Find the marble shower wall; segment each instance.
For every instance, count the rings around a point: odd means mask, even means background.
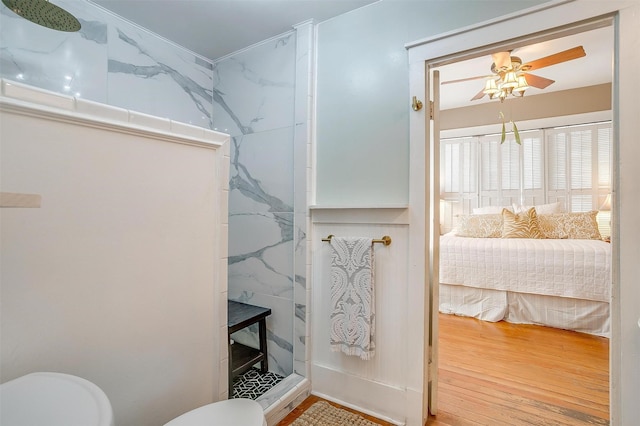
[[[147,31],[128,22],[87,1],[73,0],[56,0],[56,4],[76,16],[82,25],[80,32],[70,33],[52,30],[38,25],[18,16],[4,5],[0,3],[0,77],[55,92],[90,100],[210,129],[212,122],[212,63]]]
[[[294,158],[298,158],[296,148],[295,92],[296,88],[296,32],[292,31],[219,60],[214,64],[213,99],[214,128],[232,136],[229,209],[229,299],[272,308],[272,315],[267,318],[269,370],[286,377],[293,372],[294,336],[294,318],[297,310],[294,304],[294,282],[301,282],[304,290],[305,273],[296,275],[296,249],[300,246],[305,247],[305,223],[297,223],[294,176]],[[234,339],[246,344],[257,345],[255,329],[234,334]]]

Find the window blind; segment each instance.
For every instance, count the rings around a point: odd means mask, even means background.
[[[493,135],[441,140],[441,185],[442,199],[458,204],[456,208],[450,210],[455,214],[470,214],[474,206],[480,206],[520,204],[531,205],[561,201],[567,211],[584,211],[597,210],[611,190],[611,158],[612,126],[610,122],[581,125],[521,132],[521,145],[516,144],[513,136],[509,135],[504,143],[500,145],[500,135]],[[608,231],[608,221],[601,229],[605,235]]]

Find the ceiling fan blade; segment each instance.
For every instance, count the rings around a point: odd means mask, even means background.
[[[529,86],[534,87],[540,89],[544,89],[556,81],[547,78],[528,73],[526,73],[525,78]]]
[[[495,75],[485,75],[481,76],[477,76],[460,79],[452,80],[441,82],[442,85],[447,84],[458,83],[462,82],[475,80],[488,78],[493,77],[495,77]]]
[[[578,46],[573,48],[532,61],[522,65],[521,68],[526,71],[534,70],[564,62],[586,56],[583,46]]]
[[[472,98],[471,97],[471,101],[478,100],[484,97],[485,96],[484,89],[479,92]]]

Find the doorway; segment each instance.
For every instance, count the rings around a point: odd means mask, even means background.
[[[441,234],[449,232],[458,223],[457,235],[479,237],[484,235],[465,235],[470,219],[495,220],[503,207],[516,210],[521,205],[536,205],[540,219],[586,217],[589,211],[598,211],[611,189],[611,67],[613,52],[613,31],[611,19],[595,22],[578,33],[509,49],[506,54],[523,64],[544,64],[531,73],[518,74],[542,85],[528,89],[527,97],[511,96],[504,100],[490,99],[482,91],[493,78],[486,78],[491,60],[499,58],[500,54],[456,62],[432,68],[440,72],[440,141],[441,157],[439,210]],[[473,403],[452,408],[452,388],[463,394],[473,380],[482,380],[485,390],[496,384],[494,391],[478,392],[478,398],[501,394],[504,399],[519,394],[518,384],[526,384],[531,391],[522,395],[522,410],[544,404],[545,397],[533,404],[530,399],[556,385],[545,382],[544,369],[533,380],[529,374],[550,360],[539,357],[523,365],[518,357],[509,358],[507,353],[523,351],[517,344],[527,340],[528,328],[501,324],[491,327],[496,321],[536,324],[604,336],[574,340],[571,333],[549,331],[546,340],[554,339],[569,352],[571,346],[590,341],[598,350],[593,353],[593,364],[584,372],[598,371],[589,392],[582,395],[589,408],[567,401],[563,409],[568,417],[583,416],[597,422],[609,419],[608,382],[600,380],[608,361],[610,267],[606,267],[607,278],[592,284],[606,288],[601,301],[576,300],[581,296],[575,292],[572,299],[551,297],[542,275],[525,276],[520,268],[501,275],[505,282],[490,281],[499,277],[497,270],[485,269],[487,273],[471,274],[473,266],[465,267],[470,258],[496,244],[496,240],[483,238],[455,238],[456,231],[440,238],[443,243],[438,294],[433,293],[434,311],[440,310],[439,340],[435,346],[450,356],[452,347],[458,348],[457,354],[472,352],[477,356],[462,360],[438,356],[443,377],[447,385],[440,394],[438,407],[449,413],[474,413]],[[570,376],[577,366],[556,362],[546,366],[566,389],[582,378]],[[500,329],[499,338],[504,345],[496,349],[479,335],[465,343],[442,333],[462,333],[470,328],[492,336]],[[578,244],[597,247],[603,258],[610,259],[610,246],[600,241],[556,241],[541,242],[539,249]],[[515,141],[511,129],[507,130],[505,143],[500,144],[500,126],[497,110],[518,122],[519,140]],[[601,100],[587,113],[584,102],[577,102],[582,90],[590,100]],[[452,319],[451,314],[489,321],[482,325]],[[573,214],[549,216],[542,205]],[[452,244],[473,244],[469,251],[453,250]],[[576,364],[590,362],[583,355],[584,350],[577,350]],[[485,348],[498,351],[504,358],[482,354]],[[602,236],[608,236],[608,220],[602,220]],[[571,277],[565,277],[566,295],[571,291]],[[575,279],[576,287],[588,286],[588,280]],[[558,404],[564,404],[561,391],[553,394]],[[510,262],[499,260],[500,272],[504,272]],[[550,414],[554,422],[559,414],[544,409],[541,415]],[[580,57],[570,56],[577,50],[589,53]],[[502,394],[509,384],[515,385],[510,394]],[[485,368],[491,364],[502,365],[501,369]],[[451,322],[463,328],[452,332]],[[560,265],[534,265],[554,269]],[[510,286],[517,275],[518,288]],[[509,376],[502,376],[499,370],[509,370]],[[467,259],[454,267],[455,259]],[[558,139],[562,139],[562,150],[558,150]],[[610,212],[599,212],[598,217],[607,216]],[[564,147],[572,149],[565,158]],[[532,345],[530,351],[536,351],[540,345]],[[535,53],[545,59],[534,60]],[[555,81],[558,87],[548,87]]]
[[[427,65],[445,60],[453,61],[473,51],[478,55],[486,53],[506,39],[514,40],[527,34],[548,34],[552,29],[578,25],[583,21],[613,13],[616,36],[616,71],[613,84],[614,101],[613,112],[614,142],[613,163],[619,165],[613,179],[614,209],[612,220],[612,254],[613,288],[611,354],[611,418],[614,424],[627,417],[630,422],[637,407],[616,384],[632,392],[638,387],[631,376],[622,378],[621,371],[634,372],[637,368],[631,360],[623,359],[622,354],[632,355],[634,351],[631,342],[621,340],[621,329],[633,334],[631,319],[632,313],[638,311],[621,294],[626,294],[633,297],[636,292],[631,286],[633,274],[633,260],[621,250],[621,243],[617,238],[620,232],[618,221],[626,216],[631,221],[631,211],[620,207],[617,198],[625,197],[635,206],[633,188],[621,186],[621,176],[630,175],[635,176],[635,172],[619,167],[629,161],[627,156],[635,153],[635,147],[628,145],[621,146],[619,140],[626,138],[633,139],[634,126],[620,121],[620,115],[637,114],[638,108],[632,96],[617,89],[623,82],[635,87],[632,70],[637,59],[633,59],[633,44],[640,36],[635,28],[637,7],[617,4],[588,4],[563,3],[554,5],[542,10],[525,12],[520,16],[511,16],[500,22],[493,22],[470,29],[464,29],[457,33],[420,41],[408,46],[411,78],[409,91],[413,94],[430,93],[426,90],[432,83]],[[411,114],[410,134],[412,155],[423,155],[423,170],[412,172],[411,178],[412,185],[411,194],[416,194],[415,199],[410,199],[411,208],[424,211],[425,224],[429,224],[434,216],[433,211],[438,202],[435,196],[438,182],[433,173],[433,164],[431,156],[433,145],[432,125],[423,114]],[[437,249],[438,240],[432,237],[433,233],[425,237],[413,236],[417,241],[426,237],[425,246]],[[621,322],[620,305],[625,307],[627,322]],[[417,189],[422,189],[431,199],[420,199]],[[629,232],[640,232],[630,222],[626,227]],[[424,362],[433,368],[435,359]],[[427,414],[425,405],[423,417]]]

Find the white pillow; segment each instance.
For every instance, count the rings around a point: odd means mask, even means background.
[[[560,201],[557,202],[546,204],[531,206],[523,206],[513,205],[513,212],[517,214],[518,213],[522,213],[528,211],[531,207],[535,208],[537,214],[546,214],[563,213],[564,209]]]
[[[513,211],[511,206],[487,206],[483,207],[473,208],[473,213],[474,215],[483,214],[502,214],[502,210],[506,208],[507,210],[512,211]]]

